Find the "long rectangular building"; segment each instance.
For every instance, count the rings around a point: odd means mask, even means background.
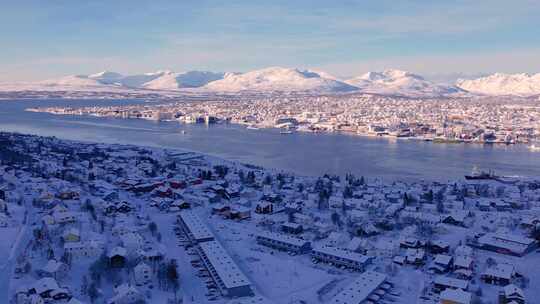
[[[250,282],[227,252],[218,241],[210,241],[199,243],[200,255],[206,267],[214,280],[224,295],[230,297],[239,297],[252,295],[253,293]]]
[[[534,239],[529,238],[518,235],[497,233],[488,233],[483,236],[479,237],[477,241],[477,247],[483,249],[497,252],[503,254],[518,256],[523,256],[537,248],[538,244]]]
[[[286,251],[290,251],[298,253],[305,253],[310,251],[312,245],[308,241],[286,235],[285,234],[269,232],[265,232],[260,234],[256,236],[257,243],[273,248]]]
[[[184,231],[191,241],[197,243],[214,240],[214,236],[208,227],[196,214],[191,211],[182,211],[178,217],[178,221]]]
[[[376,303],[385,294],[385,290],[384,286],[387,279],[386,275],[372,271],[366,271],[333,298],[327,303],[334,304],[351,304],[372,303]]]
[[[334,247],[326,246],[323,246],[312,249],[311,256],[316,259],[328,263],[332,263],[336,265],[348,267],[358,271],[364,271],[365,267],[371,262],[372,258],[358,253],[343,249]]]

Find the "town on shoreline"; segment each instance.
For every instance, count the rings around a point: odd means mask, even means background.
[[[383,181],[355,175],[310,177],[233,162],[186,151],[61,140],[53,138],[0,132],[0,234],[5,245],[0,251],[5,277],[0,283],[0,294],[13,303],[227,303],[232,304],[265,303],[513,303],[533,303],[540,295],[540,274],[536,266],[540,264],[540,178],[533,177],[502,181],[491,179],[456,180],[445,183],[426,181]]]
[[[540,149],[540,145],[536,144],[540,136],[540,105],[527,99],[516,97],[426,98],[422,99],[361,94],[357,95],[344,94],[323,96],[302,95],[296,96],[235,96],[190,100],[181,98],[159,102],[130,105],[67,107],[46,107],[30,108],[26,110],[63,115],[85,115],[131,119],[145,119],[159,121],[178,121],[184,123],[232,123],[244,125],[249,129],[270,128],[279,129],[282,134],[290,134],[294,132],[340,132],[365,136],[375,136],[412,139],[442,143],[527,144],[534,150]]]

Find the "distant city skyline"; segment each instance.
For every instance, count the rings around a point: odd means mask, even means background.
[[[0,14],[2,49],[0,56],[0,82],[41,80],[75,74],[88,74],[106,70],[129,74],[166,69],[177,71],[200,70],[242,72],[272,66],[279,66],[320,70],[342,77],[356,76],[369,71],[376,71],[392,68],[407,70],[441,81],[468,75],[480,75],[494,72],[517,73],[525,72],[530,73],[540,72],[540,20],[540,2],[527,0],[511,1],[496,0],[435,2],[431,1],[277,1],[256,3],[251,1],[190,1],[93,1],[89,3],[66,1],[44,2],[34,1],[2,3]]]

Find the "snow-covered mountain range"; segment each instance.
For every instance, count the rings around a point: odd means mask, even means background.
[[[475,93],[489,95],[509,95],[530,96],[540,94],[540,73],[532,75],[523,73],[519,74],[510,74],[496,73],[491,75],[471,80],[458,80],[456,84],[459,87],[470,92]]]
[[[405,71],[389,69],[382,72],[369,72],[363,75],[346,80],[345,82],[360,89],[362,91],[367,93],[413,96],[440,96],[460,93],[464,93],[464,91],[454,86],[438,84],[429,81],[418,75]]]
[[[204,88],[212,91],[235,92],[248,91],[300,91],[323,92],[344,92],[357,90],[357,88],[335,79],[330,76],[307,70],[302,70],[277,67],[272,67],[240,74],[230,74],[220,80],[208,83]]]
[[[471,80],[458,80],[455,85],[439,84],[426,79],[419,75],[404,71],[391,69],[380,72],[369,72],[359,76],[343,80],[324,72],[280,67],[271,67],[244,73],[231,73],[202,71],[174,72],[168,70],[142,74],[126,75],[108,71],[95,74],[68,76],[56,79],[22,84],[0,84],[0,91],[42,90],[47,91],[115,91],[188,92],[225,92],[229,93],[246,92],[301,92],[324,93],[359,92],[364,93],[418,97],[459,96],[472,94],[491,95],[507,95],[530,96],[540,94],[540,73],[535,75],[521,74],[509,75],[499,73]]]
[[[212,81],[218,80],[223,78],[226,73],[219,73],[200,71],[192,71],[181,73],[177,73],[170,71],[163,71],[134,75],[129,75],[125,76],[114,72],[105,71],[100,73],[89,75],[83,75],[69,76],[37,83],[49,86],[71,86],[76,87],[81,86],[85,87],[92,86],[113,86],[140,89],[167,90],[175,90],[185,88],[193,88],[203,86]]]

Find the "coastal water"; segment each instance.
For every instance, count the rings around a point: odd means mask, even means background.
[[[491,169],[501,175],[540,176],[540,153],[530,151],[523,145],[442,144],[409,140],[395,140],[384,138],[370,138],[344,134],[325,134],[297,133],[285,135],[276,130],[249,130],[242,126],[227,124],[212,125],[186,124],[129,119],[120,119],[79,116],[56,115],[23,111],[27,108],[41,106],[72,106],[107,105],[139,103],[143,101],[49,100],[20,100],[16,101],[0,101],[0,131],[6,131],[57,137],[65,139],[177,148],[199,152],[241,162],[290,171],[303,175],[341,174],[350,173],[389,180],[447,180],[463,178],[475,166],[484,169]]]

